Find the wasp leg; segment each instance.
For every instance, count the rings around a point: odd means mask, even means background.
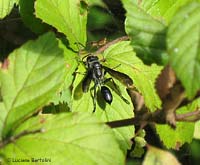
[[[105,80],[104,79],[104,83],[106,83],[110,81],[111,81],[117,93],[125,103],[130,104],[130,103],[127,99],[123,97],[120,90],[118,86],[114,81],[113,78],[109,78]]]
[[[74,73],[76,74],[85,75],[86,75],[86,73],[75,71]]]

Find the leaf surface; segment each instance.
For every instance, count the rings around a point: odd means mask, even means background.
[[[67,71],[65,74],[65,80],[62,86],[58,92],[56,94],[52,100],[52,102],[55,104],[53,105],[58,105],[60,103],[67,103],[68,107],[71,108],[71,91],[70,87],[74,79],[74,73],[77,68],[78,64],[77,59],[77,53],[69,49],[60,41],[59,42],[59,47],[63,50],[64,56],[64,60],[66,61],[66,65]]]
[[[158,134],[162,140],[164,144],[167,148],[172,148],[177,149],[185,143],[187,142],[188,143],[192,142],[192,140],[194,133],[194,129],[195,123],[189,122],[177,122],[176,125],[176,129],[174,130],[167,125],[156,125],[156,129]],[[200,99],[196,99],[190,104],[186,106],[184,106],[176,110],[176,111],[178,114],[182,114],[194,111],[200,106]]]
[[[0,151],[6,158],[23,159],[27,159],[31,162],[34,160],[41,158],[42,159],[47,158],[51,162],[47,162],[47,164],[53,164],[57,165],[64,164],[74,164],[78,165],[87,164],[103,164],[107,165],[114,164],[121,164],[125,161],[125,157],[122,153],[110,128],[102,123],[98,120],[92,115],[88,115],[88,113],[63,113],[65,114],[51,115],[43,115],[30,119],[24,123],[16,130],[15,129],[14,135],[17,135],[22,132],[27,131],[31,131],[40,130],[43,132],[28,134],[19,138],[14,142],[7,145],[3,148]],[[43,163],[40,160],[36,163]]]
[[[103,55],[106,60],[105,64],[104,65],[108,66],[110,68],[117,68],[114,70],[124,73],[130,77],[133,81],[133,83],[136,88],[144,97],[145,103],[148,108],[152,111],[157,110],[155,109],[160,108],[161,104],[161,102],[158,96],[154,87],[155,85],[155,81],[162,68],[162,67],[155,65],[157,64],[152,64],[151,66],[145,65],[136,55],[133,49],[130,45],[130,41],[123,41],[111,46],[107,49],[106,50]]]
[[[181,81],[182,83],[185,88],[187,96],[190,98],[194,97],[196,93],[200,88],[200,32],[200,3],[194,2],[195,3],[190,3],[190,4],[183,7],[174,17],[170,25],[169,26],[167,37],[168,49],[169,55],[170,53],[169,61],[177,76]]]
[[[148,146],[148,150],[144,160],[143,165],[148,165],[161,164],[165,165],[163,164],[169,164],[170,161],[170,164],[176,165],[180,165],[179,161],[177,160],[175,156],[170,153],[171,152],[166,151],[150,146]]]
[[[3,127],[2,133],[3,137],[7,136],[10,132],[13,129],[26,117],[30,115],[39,108],[48,102],[60,87],[64,80],[65,71],[66,71],[64,58],[63,57],[63,52],[58,46],[58,42],[55,37],[52,33],[47,33],[34,41],[30,41],[25,44],[20,48],[16,49],[14,52],[9,55],[8,60],[8,64],[7,68],[2,68],[0,72],[1,78],[1,91],[3,102],[6,112],[4,116],[1,120]]]
[[[200,121],[197,121],[195,124],[194,135],[195,140],[196,139],[200,139]]]
[[[1,0],[0,3],[0,19],[1,19],[8,15],[11,11],[14,5],[14,4],[18,4],[19,0]]]
[[[112,105],[110,105],[106,103],[98,90],[96,109],[95,115],[100,119],[105,122],[110,121],[123,119],[130,118],[133,116],[133,108],[131,104],[126,104],[115,92],[111,90],[113,96],[113,100],[111,104]],[[90,90],[86,93],[82,93],[82,81],[84,77],[83,73],[86,71],[84,66],[83,65],[79,65],[79,67],[77,71],[78,73],[75,80],[73,84],[74,88],[73,90],[72,111],[84,112],[88,112],[92,113],[93,109],[94,109],[92,96],[93,94],[93,85],[94,87],[93,81],[90,86]],[[117,137],[118,141],[121,145],[122,150],[126,153],[127,149],[131,147],[131,143],[130,139],[134,136],[134,129],[132,126],[130,127],[114,129],[116,137]],[[123,90],[122,94],[126,99],[130,100],[124,88],[122,88]]]
[[[75,50],[78,50],[77,44],[80,44],[85,45],[86,41],[86,33],[87,13],[87,9],[86,5],[84,1],[76,0],[50,0],[52,1],[46,0],[37,0],[35,4],[36,16],[41,19],[48,24],[52,25],[54,27],[60,32],[65,34],[66,35],[71,47]]]
[[[149,0],[147,1],[140,1],[142,2],[138,3],[138,6],[145,10],[146,12],[155,18],[165,23],[165,24],[169,24],[169,23],[178,10],[183,6],[194,0],[191,0],[157,0]],[[134,0],[137,1],[139,0]],[[198,1],[200,0],[196,0]]]
[[[111,46],[102,54],[106,62],[102,62],[102,65],[106,66],[110,68],[115,68],[115,70],[128,75],[133,79],[134,84],[139,91],[144,95],[146,104],[152,111],[159,107],[161,103],[155,91],[154,86],[155,79],[159,73],[161,68],[155,65],[151,67],[144,65],[141,60],[136,57],[135,53],[132,48],[129,44],[131,42],[124,41]],[[122,100],[113,87],[112,81],[104,85],[110,88],[113,96],[113,100],[111,105],[107,104],[102,97],[101,93],[97,92],[97,108],[95,114],[104,121],[109,121],[125,119],[130,118],[134,116],[133,112],[133,108],[131,104],[126,103]],[[78,74],[77,74],[74,82],[72,110],[75,111],[93,112],[93,90],[94,84],[95,83],[91,82],[90,89],[87,93],[83,93],[82,88],[82,82],[85,76],[86,70],[85,66],[81,64],[77,70]],[[114,130],[119,142],[124,151],[125,151],[131,147],[130,139],[134,136],[133,131],[134,133],[133,127],[127,127],[123,128],[118,128]],[[118,80],[113,77],[114,82],[116,83],[119,88],[121,92],[122,96],[131,102],[126,90],[125,86],[121,84]],[[112,76],[107,73],[105,77],[108,78],[112,77]],[[151,95],[148,94],[151,93]]]
[[[19,10],[21,18],[22,18],[23,23],[35,33],[37,34],[41,34],[47,31],[48,31],[48,27],[49,29],[51,28],[47,26],[47,25],[43,23],[41,19],[37,18],[36,19],[34,5],[35,0],[20,0],[19,2],[19,6],[20,10]]]
[[[137,54],[147,63],[157,62],[158,63],[166,63],[168,57],[166,55],[166,26],[158,20],[155,19],[140,8],[136,5],[134,1],[130,0],[123,0],[123,4],[126,10],[126,20],[125,25],[126,33],[130,36],[132,45]]]

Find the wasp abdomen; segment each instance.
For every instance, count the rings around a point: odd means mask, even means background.
[[[104,99],[107,103],[111,104],[112,100],[112,95],[110,89],[105,86],[102,86],[101,89],[101,93]]]

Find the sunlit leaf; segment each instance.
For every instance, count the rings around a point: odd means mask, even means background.
[[[161,106],[161,102],[158,96],[154,87],[155,81],[162,68],[162,67],[158,66],[154,64],[150,66],[143,64],[143,63],[136,55],[134,51],[130,45],[130,42],[126,41],[123,41],[111,46],[107,49],[106,50],[103,55],[106,60],[105,65],[106,65],[111,68],[116,68],[115,70],[119,71],[126,74],[131,78],[132,78],[134,85],[139,92],[144,96],[145,103],[148,108],[153,111],[160,107]]]
[[[143,165],[153,165],[158,164],[162,165],[169,164],[169,163],[175,165],[180,165],[179,161],[174,157],[176,156],[173,156],[170,152],[166,151],[150,146],[148,146],[148,150],[144,160]]]
[[[66,62],[66,66],[67,70],[64,83],[63,82],[62,89],[61,87],[58,93],[57,91],[57,93],[52,100],[55,106],[56,105],[60,103],[67,103],[69,108],[70,106],[71,108],[71,91],[70,87],[74,79],[74,73],[78,65],[77,60],[77,53],[69,49],[60,41],[59,43],[59,47],[63,50],[64,56],[64,58]]]
[[[102,123],[98,120],[92,115],[88,115],[88,113],[70,113],[66,114],[54,115],[39,116],[31,119],[22,124],[14,133],[14,137],[24,131],[28,132],[37,130],[41,130],[42,132],[33,133],[28,135],[23,136],[17,139],[13,142],[5,146],[0,150],[0,154],[5,156],[6,158],[21,159],[26,159],[30,161],[29,164],[34,160],[41,158],[42,159],[48,159],[48,163],[47,161],[46,164],[53,164],[57,165],[64,164],[74,164],[78,165],[89,164],[102,164],[106,165],[115,164],[121,164],[125,161],[125,157],[122,153],[110,128]],[[42,163],[40,159],[37,163]]]
[[[181,81],[183,85],[184,86],[188,97],[192,98],[200,88],[200,41],[200,3],[194,2],[195,3],[190,3],[190,4],[183,7],[173,18],[168,30],[167,40],[168,46],[168,51],[170,55],[169,59],[170,64],[174,70],[177,76]]]
[[[104,101],[100,93],[98,92],[96,112],[93,114],[95,115],[99,118],[104,121],[110,121],[124,119],[133,117],[133,108],[131,104],[127,104],[113,91],[111,91],[113,96],[113,100],[111,104],[112,105],[110,105]],[[77,69],[77,73],[76,78],[73,85],[74,86],[73,93],[72,111],[90,112],[91,113],[94,109],[92,96],[91,95],[90,90],[86,93],[82,93],[82,81],[84,77],[84,75],[80,73],[85,73],[86,71],[82,64],[81,66],[80,64],[78,71]],[[134,136],[134,129],[132,126],[130,127],[114,129],[115,133],[116,136],[121,145],[121,147],[125,153],[127,149],[131,147],[131,143],[130,139]],[[122,95],[127,99],[130,101],[129,97],[126,92],[125,94],[125,90],[123,87],[123,90]],[[94,85],[92,81],[90,88],[91,87],[92,88]],[[92,92],[91,90],[93,96],[93,91],[91,88]]]
[[[18,4],[19,0],[1,0],[0,3],[0,19],[1,19],[8,15],[11,11],[14,5],[14,4]]]
[[[138,6],[142,8],[144,10],[149,14],[155,18],[167,24],[169,23],[178,10],[180,8],[186,4],[189,4],[187,3],[191,2],[195,0],[155,0],[157,1],[153,0],[143,1],[134,0],[134,1],[138,1]],[[198,1],[200,0],[196,0]]]
[[[135,2],[131,0],[123,0],[123,3],[126,10],[126,20],[125,25],[126,33],[130,36],[132,45],[137,54],[146,62],[149,63],[155,62],[160,63],[166,63],[167,59],[166,52],[166,26],[162,23],[149,15],[135,4]]]
[[[4,102],[0,102],[0,113],[1,111],[0,120],[0,132],[2,132],[3,127],[3,123],[6,117],[7,113],[7,112],[3,103]],[[0,141],[2,138],[3,137],[0,137]]]
[[[191,123],[185,122],[177,122],[175,130],[171,128],[167,125],[156,125],[156,129],[158,134],[166,147],[168,148],[172,148],[177,149],[187,142],[190,143],[192,140],[194,133],[194,129],[195,123],[189,122]],[[186,106],[184,106],[176,110],[176,111],[178,114],[182,114],[194,111],[199,107],[200,107],[200,99],[196,99],[196,100],[192,102],[192,103]]]
[[[21,122],[23,118],[30,115],[39,108],[48,102],[60,87],[64,80],[65,71],[70,68],[66,68],[62,50],[58,46],[58,42],[55,37],[52,33],[47,33],[35,41],[30,41],[23,45],[21,48],[17,49],[9,55],[8,60],[7,59],[8,64],[7,68],[2,68],[0,72],[1,82],[1,92],[6,113],[1,121],[3,124],[3,137],[7,136],[15,126]]]
[[[143,64],[142,61],[137,58],[132,48],[129,44],[129,42],[121,42],[111,46],[103,54],[103,56],[107,61],[101,64],[104,65],[126,74],[130,76],[133,80],[136,87],[144,96],[146,105],[152,110],[157,109],[161,103],[155,91],[154,86],[155,79],[159,73],[161,68],[155,65],[150,67]],[[100,93],[97,97],[97,108],[95,114],[97,116],[105,121],[110,121],[130,118],[134,116],[133,109],[132,105],[125,103],[119,96],[115,91],[113,87],[112,82],[106,84],[111,87],[111,91],[113,96],[113,101],[110,105],[103,100],[103,99]],[[93,112],[93,98],[92,100],[94,82],[92,82],[90,86],[91,90],[86,93],[82,93],[82,81],[84,78],[86,71],[84,65],[80,65],[73,85],[74,86],[73,93],[73,98],[72,111],[82,111]],[[133,127],[128,127],[126,128],[121,128],[115,129],[116,135],[123,146],[124,150],[128,149],[130,146],[130,140],[133,136]],[[121,84],[118,80],[113,77],[114,81],[119,87],[123,96],[130,101],[130,99],[126,91],[125,86]],[[112,77],[110,76],[112,75],[106,74],[106,78]]]
[[[197,121],[195,124],[194,134],[194,138],[199,139],[200,139],[200,121]]]
[[[59,32],[63,33],[66,35],[71,47],[75,50],[79,49],[75,43],[85,45],[86,41],[86,33],[87,13],[87,7],[84,6],[87,5],[84,1],[76,0],[50,0],[52,1],[46,0],[37,0],[35,5],[36,15],[38,17],[48,24],[49,24],[56,28]]]
[[[88,0],[88,3],[90,6],[95,5],[100,6],[106,8],[106,7],[105,3],[101,0]]]

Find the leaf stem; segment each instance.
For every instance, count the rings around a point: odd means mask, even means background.
[[[24,136],[32,134],[41,133],[45,131],[42,129],[38,129],[36,130],[30,131],[26,130],[14,136],[12,136],[7,139],[0,141],[0,148],[2,148],[6,145],[10,143],[14,142],[18,139]]]

